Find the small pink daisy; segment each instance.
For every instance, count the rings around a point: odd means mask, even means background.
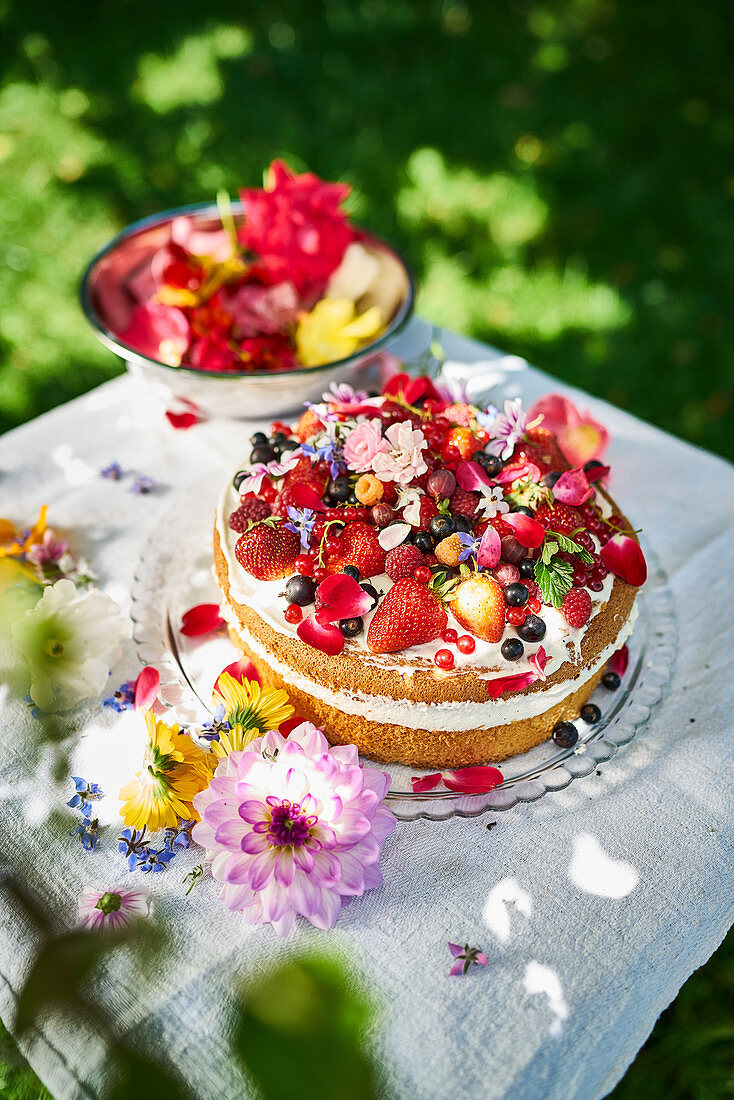
[[[148,915],[150,907],[150,894],[144,887],[130,888],[117,884],[102,889],[86,886],[79,897],[78,908],[78,919],[81,927],[97,930],[104,928],[114,930],[128,926],[135,918]]]

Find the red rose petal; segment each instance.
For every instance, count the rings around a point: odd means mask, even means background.
[[[501,471],[499,475],[494,479],[496,483],[504,486],[518,480],[538,483],[541,478],[541,473],[540,469],[536,464],[529,462],[524,462],[507,466]]]
[[[261,679],[256,667],[249,657],[243,656],[243,657],[225,667],[217,678],[214,686],[214,690],[219,690],[219,682],[223,674],[227,673],[236,681],[241,684],[247,681],[254,681],[261,684]]]
[[[601,548],[600,555],[602,561],[609,571],[631,585],[638,587],[642,585],[647,578],[647,568],[643,553],[638,543],[632,538],[626,535],[616,534]]]
[[[365,615],[372,605],[372,599],[352,576],[344,574],[334,574],[320,583],[317,590],[320,606],[316,614],[317,621],[321,626],[343,619]]]
[[[488,694],[492,699],[497,700],[505,691],[514,692],[518,692],[536,681],[538,677],[534,672],[528,672],[498,678],[487,681]]]
[[[136,679],[134,691],[134,709],[148,709],[157,698],[160,687],[160,676],[157,670],[150,666],[146,666]]]
[[[304,643],[329,655],[337,655],[344,649],[344,637],[338,627],[328,624],[319,623],[314,616],[310,616],[299,624],[296,632],[298,636]]]
[[[500,518],[512,528],[516,539],[523,547],[534,549],[541,545],[545,537],[546,529],[540,522],[519,512],[503,514]]]
[[[604,479],[610,475],[610,466],[600,465],[602,466],[594,467],[585,473],[590,484],[593,484]]]
[[[297,508],[306,509],[310,509],[316,512],[325,512],[326,506],[314,490],[309,486],[301,482],[297,482],[288,490],[291,498]]]
[[[201,604],[191,608],[183,614],[181,622],[180,632],[187,637],[194,637],[213,632],[224,625],[224,620],[221,616],[219,605],[213,604]]]
[[[422,793],[433,789],[440,784],[442,777],[441,773],[437,772],[423,777],[411,777],[411,784],[415,793]]]
[[[204,418],[190,411],[179,413],[174,412],[170,410],[166,410],[165,415],[172,427],[177,430],[187,430],[199,423],[203,421]]]
[[[477,554],[477,563],[480,568],[487,569],[494,568],[500,560],[501,556],[501,539],[497,531],[491,525],[487,527],[482,536]]]
[[[594,491],[588,480],[585,472],[580,466],[563,472],[554,485],[552,491],[555,499],[566,505],[577,506],[584,504],[594,495]]]
[[[477,463],[469,461],[460,462],[456,470],[456,481],[460,488],[469,491],[475,491],[491,484],[491,480],[485,470]]]
[[[629,651],[626,644],[614,653],[611,659],[611,669],[622,678],[628,667],[629,661]]]
[[[485,793],[492,790],[503,782],[504,777],[498,769],[490,766],[471,766],[456,771],[444,772],[443,777],[444,783],[450,790],[469,794],[476,793]]]

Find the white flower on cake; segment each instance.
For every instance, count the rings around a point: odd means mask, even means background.
[[[510,509],[510,505],[503,497],[503,488],[499,486],[481,486],[479,491],[481,495],[477,510],[480,515],[485,519],[491,519],[498,515],[507,513]]]
[[[509,459],[517,445],[528,430],[540,424],[543,419],[542,415],[528,422],[528,415],[523,411],[521,400],[517,399],[505,401],[504,412],[498,412],[491,420],[486,417],[480,417],[480,421],[493,436],[486,447],[487,452],[497,456],[504,460]]]
[[[99,695],[106,686],[111,665],[118,657],[122,624],[119,607],[109,598],[96,590],[80,594],[73,582],[63,578],[45,589],[38,603],[13,625],[12,634],[16,648],[28,663],[31,673],[30,694],[37,706],[46,711],[68,710],[84,700]]]
[[[391,449],[385,452],[379,452],[374,456],[372,467],[375,474],[383,481],[394,481],[400,485],[409,485],[411,481],[427,472],[428,468],[423,458],[422,452],[427,446],[427,442],[421,430],[412,428],[410,421],[402,421],[392,425],[386,430],[385,435]]]
[[[420,522],[420,511],[421,499],[423,495],[420,490],[412,488],[408,489],[401,486],[397,492],[397,510],[402,512],[403,517],[407,522],[413,526],[419,526]]]

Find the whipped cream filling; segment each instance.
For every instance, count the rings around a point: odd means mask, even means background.
[[[581,641],[589,625],[578,630],[569,625],[560,611],[551,607],[543,607],[541,614],[546,624],[546,635],[540,643],[524,643],[525,653],[518,661],[508,662],[501,655],[501,641],[494,644],[475,637],[476,646],[473,654],[463,654],[454,647],[455,667],[450,671],[438,670],[433,660],[437,651],[447,645],[440,639],[396,653],[374,655],[366,647],[366,634],[374,611],[364,615],[364,630],[361,636],[347,640],[344,651],[370,665],[409,676],[418,670],[430,670],[438,679],[470,672],[485,679],[528,672],[532,667],[528,660],[542,645],[547,656],[546,675],[550,676],[568,661],[581,669]],[[221,494],[217,507],[216,526],[221,548],[227,564],[231,599],[238,604],[251,608],[277,633],[297,640],[296,627],[283,619],[287,603],[283,594],[285,579],[268,582],[258,581],[244,570],[235,557],[234,550],[239,534],[229,527],[228,518],[240,503],[240,496],[230,481]],[[600,592],[590,594],[592,601],[592,620],[609,601],[614,579],[609,573]],[[384,574],[368,579],[378,592],[385,593],[393,582]],[[452,616],[449,603],[447,607],[448,624],[462,634],[467,630]],[[514,636],[514,628],[507,627],[504,637]],[[614,648],[622,644],[621,636]]]

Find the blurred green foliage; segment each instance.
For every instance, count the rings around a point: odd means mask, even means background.
[[[273,0],[244,4],[162,0],[144,13],[130,0],[24,4],[7,0],[0,7],[0,361],[0,429],[9,427],[94,385],[119,369],[114,357],[95,343],[76,306],[77,281],[91,253],[127,222],[160,209],[256,183],[273,155],[354,184],[353,212],[405,249],[421,281],[419,308],[430,317],[524,355],[548,371],[632,410],[691,441],[734,456],[731,422],[734,259],[734,86],[729,75],[734,22],[725,2],[619,4],[609,0],[514,0],[510,3],[451,0],[324,0],[323,5]]]

